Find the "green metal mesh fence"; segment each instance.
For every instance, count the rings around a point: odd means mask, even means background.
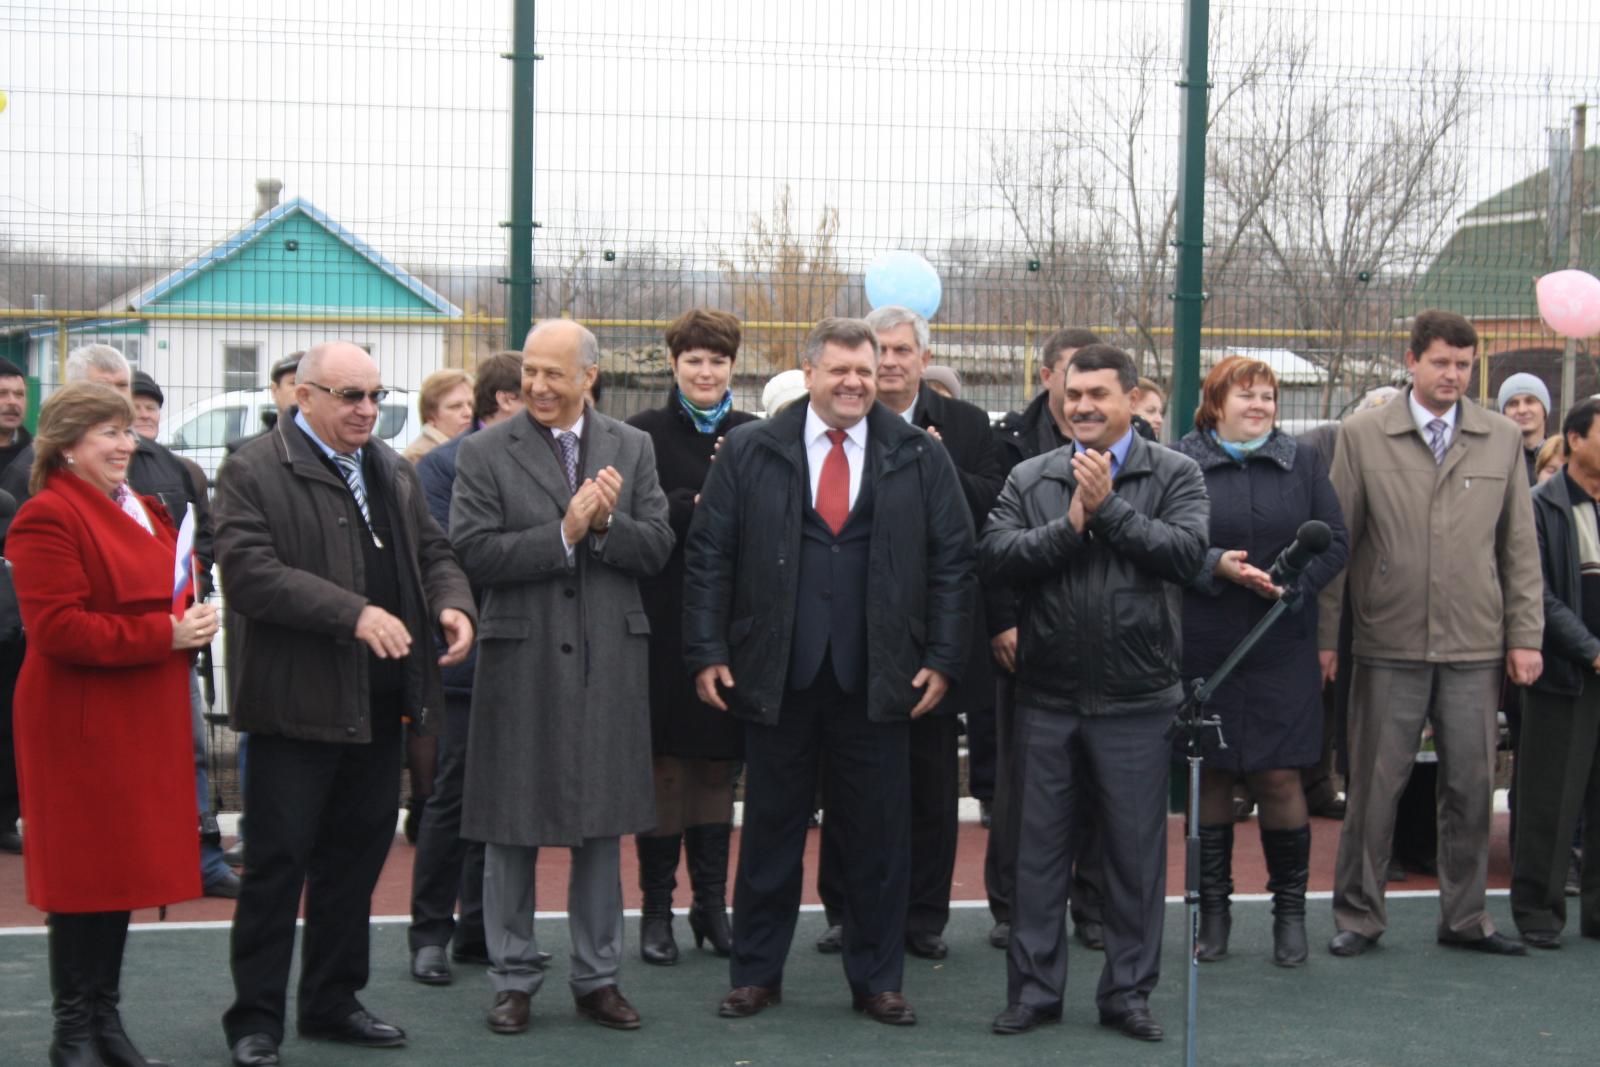
[[[165,438],[214,466],[225,438],[254,429],[270,365],[324,337],[366,344],[406,402],[388,424],[397,443],[416,433],[415,388],[441,365],[472,366],[507,340],[510,161],[518,141],[533,145],[535,315],[571,315],[592,324],[604,347],[605,409],[620,416],[657,402],[668,381],[663,326],[691,305],[728,307],[748,322],[737,387],[741,406],[754,407],[766,376],[794,363],[798,339],[820,315],[864,313],[863,272],[885,250],[923,254],[943,279],[934,357],[963,373],[967,398],[994,412],[1018,407],[1033,393],[1037,347],[1055,327],[1087,326],[1136,353],[1151,378],[1170,376],[1182,4],[1179,0],[774,2],[278,2],[251,6],[172,0],[12,0],[0,7],[7,58],[0,77],[0,350],[50,391],[64,350],[96,338],[118,346],[165,389]],[[1486,340],[1485,396],[1514,369],[1538,372],[1558,395],[1563,340],[1541,326],[1531,282],[1570,260],[1596,268],[1595,150],[1574,157],[1574,105],[1599,97],[1600,9],[1571,2],[1220,0],[1211,4],[1204,363],[1232,350],[1264,353],[1281,372],[1283,419],[1296,425],[1340,415],[1363,391],[1398,374],[1407,316],[1442,305],[1475,318]],[[532,121],[513,124],[511,42],[515,19],[532,19],[537,60]],[[1592,344],[1578,343],[1577,396],[1600,389]]]

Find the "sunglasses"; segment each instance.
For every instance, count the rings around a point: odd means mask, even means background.
[[[340,389],[330,388],[315,382],[305,382],[301,384],[309,385],[326,393],[347,404],[359,404],[363,398],[369,399],[375,404],[380,403],[390,394],[390,390],[382,388],[370,391],[358,389]]]

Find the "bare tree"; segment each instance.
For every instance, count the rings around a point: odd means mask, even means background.
[[[797,229],[791,189],[787,184],[779,191],[770,215],[751,213],[749,231],[739,256],[719,255],[718,262],[742,317],[746,320],[750,354],[770,368],[780,370],[798,366],[804,327],[787,328],[759,325],[763,323],[810,324],[831,313],[845,278],[837,256],[839,211],[825,204],[810,230]]]
[[[1070,103],[1033,136],[1020,142],[995,137],[989,141],[990,174],[1004,213],[1036,260],[1048,294],[1047,309],[1062,323],[1107,323],[1142,356],[1147,372],[1164,379],[1166,344],[1159,339],[1171,323],[1170,300],[1177,208],[1177,140],[1157,127],[1167,113],[1176,58],[1169,53],[1168,34],[1147,25],[1130,31],[1122,47],[1133,73],[1125,79],[1082,78]],[[1223,32],[1228,13],[1214,8],[1211,38],[1219,44],[1213,60],[1217,83],[1208,109],[1208,173],[1229,175],[1219,201],[1208,205],[1208,269],[1224,272],[1246,248],[1256,219],[1283,176],[1283,162],[1297,133],[1280,91],[1301,79],[1312,49],[1311,40],[1271,15],[1245,32]]]
[[[1372,360],[1350,361],[1371,354],[1375,346],[1365,334],[1390,328],[1414,282],[1440,244],[1465,191],[1465,170],[1452,147],[1471,113],[1467,65],[1461,57],[1434,54],[1417,63],[1401,105],[1331,92],[1312,97],[1303,107],[1301,125],[1275,193],[1254,220],[1253,230],[1269,278],[1289,299],[1294,326],[1325,335],[1320,356],[1327,368],[1321,414],[1329,416],[1336,386],[1344,381],[1354,392],[1370,384]]]

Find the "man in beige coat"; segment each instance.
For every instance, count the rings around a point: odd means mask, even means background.
[[[1405,358],[1414,385],[1388,405],[1352,416],[1341,429],[1331,474],[1350,532],[1349,582],[1331,581],[1323,594],[1319,630],[1324,677],[1331,681],[1345,589],[1354,615],[1348,806],[1335,872],[1333,955],[1358,956],[1376,942],[1386,928],[1384,885],[1398,800],[1406,785],[1425,721],[1432,724],[1439,763],[1439,943],[1499,954],[1524,955],[1523,943],[1497,935],[1485,907],[1485,891],[1497,733],[1496,708],[1502,669],[1517,685],[1528,685],[1541,673],[1542,581],[1518,426],[1463,399],[1476,355],[1477,333],[1464,317],[1439,310],[1418,314]]]

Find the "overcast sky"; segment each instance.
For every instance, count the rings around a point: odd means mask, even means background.
[[[644,0],[542,0],[537,4],[539,41],[536,208],[543,242],[660,243],[698,258],[737,244],[750,213],[765,208],[786,183],[809,221],[825,202],[839,208],[845,254],[858,262],[890,246],[935,250],[954,238],[1003,236],[983,166],[985,138],[1026,135],[1092,79],[1130,81],[1126,42],[1142,28],[1165,42],[1150,132],[1138,149],[1154,175],[1171,182],[1183,5],[1169,0],[964,0],[648,2]],[[509,149],[510,0],[274,0],[249,6],[204,0],[0,0],[1,86],[10,96],[0,120],[0,233],[14,242],[109,258],[192,255],[250,217],[256,177],[275,176],[403,263],[489,265],[503,257]],[[1563,0],[1393,0],[1368,3],[1252,0],[1234,3],[1213,79],[1226,85],[1236,47],[1276,16],[1319,45],[1312,74],[1321,84],[1398,109],[1406,106],[1406,81],[1420,54],[1441,47],[1469,58],[1477,111],[1459,146],[1470,192],[1464,207],[1542,166],[1546,126],[1565,123],[1571,102],[1600,99],[1600,5]]]

